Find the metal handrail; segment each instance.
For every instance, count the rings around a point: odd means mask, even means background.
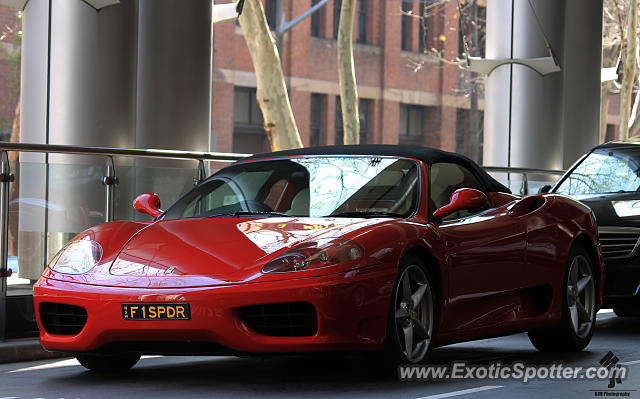
[[[183,151],[177,150],[141,149],[111,148],[107,147],[88,147],[67,145],[0,142],[0,151],[34,152],[47,153],[73,154],[88,155],[115,156],[142,157],[154,158],[220,161],[223,162],[236,161],[251,155],[251,154],[210,152]]]
[[[542,169],[528,168],[506,167],[488,166],[484,166],[483,169],[488,172],[502,173],[506,173],[511,174],[511,173],[520,174],[523,176],[522,183],[520,190],[520,194],[525,195],[529,194],[528,175],[532,174],[535,175],[555,175],[562,176],[567,171],[563,170]]]
[[[231,162],[239,160],[251,154],[246,154],[149,149],[133,149],[98,147],[88,147],[65,145],[0,142],[0,341],[4,341],[6,334],[6,305],[7,283],[6,278],[10,275],[7,271],[8,249],[8,212],[10,183],[14,180],[14,176],[11,172],[8,152],[30,152],[50,154],[84,155],[103,156],[107,157],[106,169],[102,181],[105,186],[105,222],[113,221],[114,211],[114,187],[118,182],[113,160],[115,156],[173,159],[194,160],[198,162],[197,172],[195,182],[201,182],[205,177],[204,161]]]
[[[483,166],[483,169],[488,172],[507,173],[527,174],[550,175],[562,175],[567,171],[563,170],[544,169],[528,168],[508,167],[488,166]]]

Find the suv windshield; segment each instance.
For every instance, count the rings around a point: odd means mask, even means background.
[[[222,217],[238,217],[258,215],[271,216],[300,216],[311,217],[334,216],[389,216],[406,217],[414,213],[418,203],[418,168],[416,162],[410,160],[387,157],[355,156],[313,156],[241,163],[225,168],[186,194],[167,210],[163,219]]]
[[[582,195],[627,192],[636,192],[640,187],[640,148],[602,148],[593,151],[565,178],[554,192],[568,195]]]

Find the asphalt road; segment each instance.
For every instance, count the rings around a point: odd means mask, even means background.
[[[111,399],[138,398],[218,398],[255,396],[260,397],[342,397],[427,398],[432,399],[452,397],[461,398],[578,398],[611,397],[615,394],[640,399],[640,318],[628,319],[618,318],[609,311],[603,311],[598,316],[597,330],[589,347],[581,353],[548,355],[535,351],[525,334],[454,345],[434,350],[430,357],[432,364],[449,364],[453,361],[465,361],[474,367],[486,365],[495,360],[507,364],[522,360],[529,365],[545,365],[560,361],[566,366],[580,366],[584,368],[596,366],[607,352],[612,351],[629,370],[628,378],[609,389],[609,380],[535,380],[526,384],[514,379],[469,379],[438,381],[399,381],[397,375],[384,369],[373,357],[348,355],[307,356],[263,358],[201,357],[145,357],[128,373],[116,375],[102,375],[88,372],[73,359],[54,360],[0,365],[0,398],[107,398]]]

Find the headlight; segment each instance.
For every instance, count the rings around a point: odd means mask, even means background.
[[[69,274],[82,274],[89,271],[98,264],[102,256],[102,249],[99,243],[88,239],[82,239],[70,243],[55,257],[51,263],[50,268],[58,273]]]
[[[279,256],[268,263],[262,269],[263,273],[274,273],[291,272],[316,269],[337,265],[353,261],[362,257],[364,252],[361,246],[356,243],[346,239],[330,238],[324,238],[303,244],[292,249]]]

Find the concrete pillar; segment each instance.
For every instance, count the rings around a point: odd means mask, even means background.
[[[58,1],[48,0],[33,0],[26,3],[23,16],[22,111],[21,142],[114,147],[133,147],[135,126],[137,3],[133,0],[124,0],[117,4],[98,10],[85,1],[77,0]],[[100,183],[105,163],[105,157],[88,157],[52,155],[47,159],[50,164],[43,164],[45,157],[41,155],[24,154],[20,157],[19,192],[19,237],[20,277],[35,280],[46,262],[72,235],[104,220],[98,215],[104,211],[104,193]]]
[[[210,149],[212,0],[124,0],[100,9],[83,0],[32,0],[25,4],[24,21],[22,89],[22,142],[94,146],[178,149],[205,151]],[[45,262],[70,237],[90,226],[102,222],[100,213],[104,212],[104,191],[100,181],[104,173],[105,157],[49,156],[50,165],[24,163],[28,161],[44,162],[44,156],[22,156],[20,198],[34,198],[42,201],[42,207],[34,206],[32,201],[20,209],[20,277],[37,278]],[[162,196],[166,205],[191,186],[197,166],[197,162],[137,161],[135,171],[131,169],[132,160],[122,160],[116,169],[121,181],[117,189],[116,214],[132,217],[131,200],[139,191],[158,191]],[[166,170],[168,164],[189,170]],[[163,169],[152,169],[147,166],[163,166]]]
[[[212,0],[139,0],[138,21],[137,115],[134,145],[138,148],[152,148],[206,151],[210,150],[211,133],[212,45]],[[197,163],[193,161],[178,161],[146,159],[136,159],[136,187],[134,196],[141,193],[151,191],[158,193],[165,208],[192,186],[196,173]],[[147,218],[139,213],[132,213],[133,218]]]
[[[137,88],[137,114],[135,144],[137,148],[154,148],[208,151],[211,117],[212,18],[212,0],[139,0]]]
[[[602,1],[582,2],[571,0],[537,0],[531,2],[543,27],[539,27],[529,2],[513,0],[489,0],[487,12],[487,36],[486,59],[515,58],[531,58],[548,56],[542,30],[546,34],[559,60],[562,71],[544,76],[522,65],[501,65],[487,77],[485,95],[484,165],[557,169],[566,168],[598,141]]]

